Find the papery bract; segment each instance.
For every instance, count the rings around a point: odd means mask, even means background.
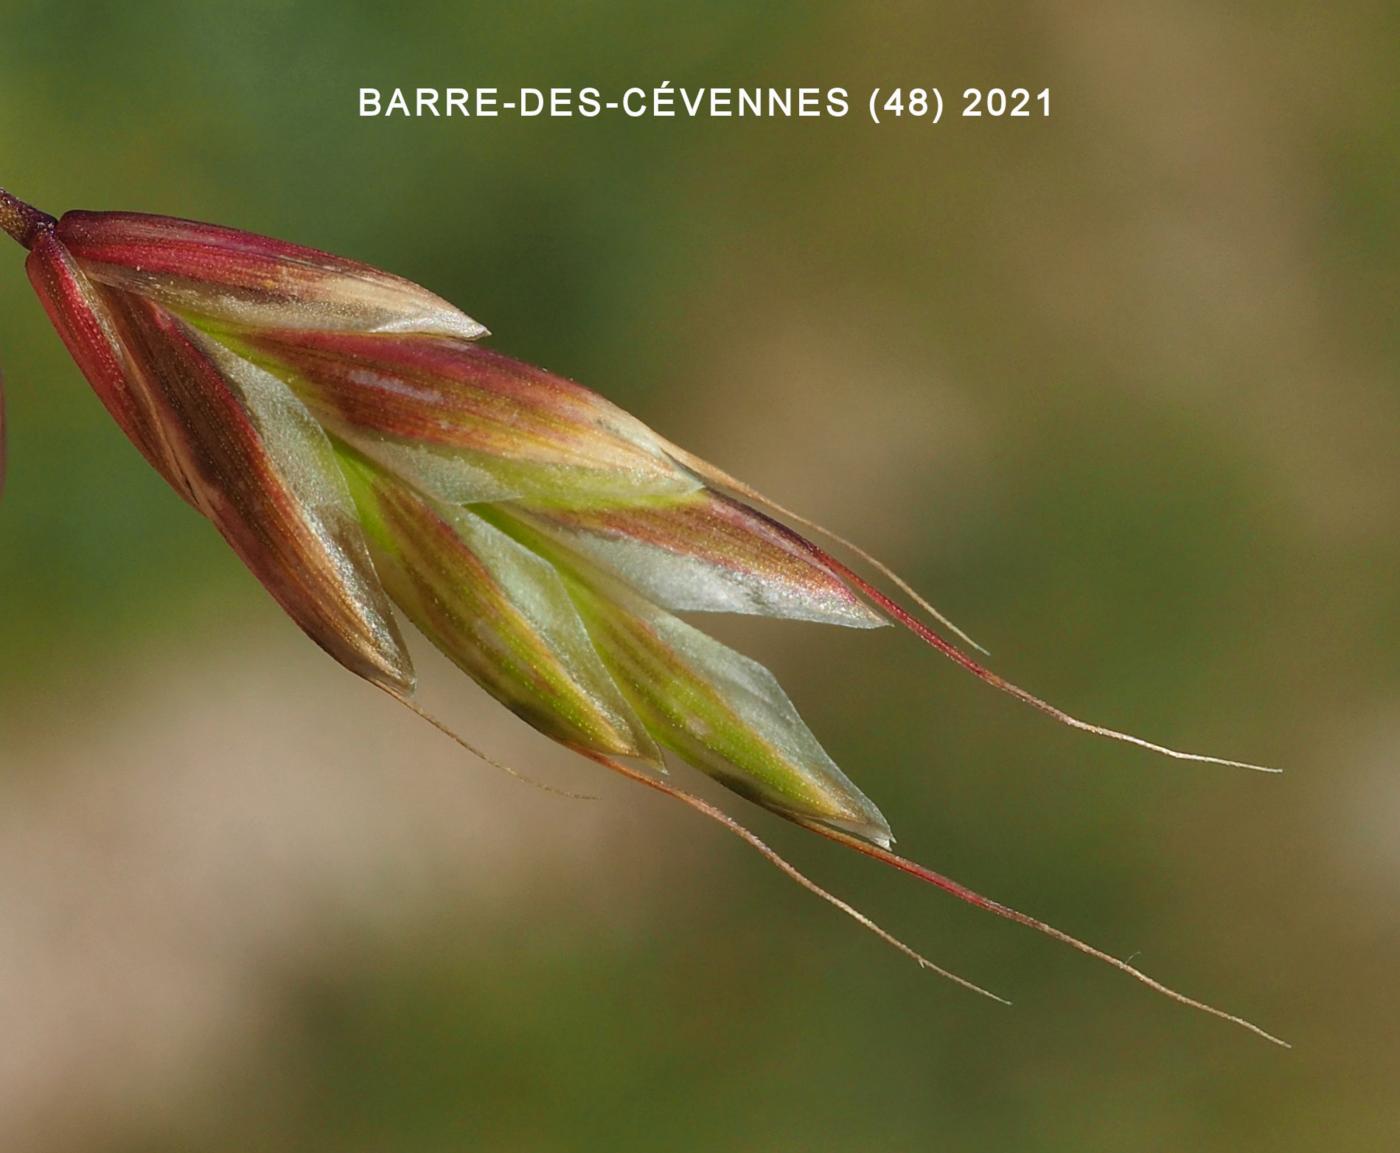
[[[365,454],[442,498],[461,504],[520,497],[564,500],[574,505],[598,501],[633,501],[651,494],[673,494],[697,490],[701,481],[671,458],[645,425],[595,393],[572,382],[489,349],[449,339],[387,337],[378,334],[272,331],[237,334],[231,343],[286,379],[323,423]]]
[[[892,841],[888,824],[877,808],[837,767],[804,724],[784,692],[766,669],[689,625],[575,554],[571,555],[514,518],[508,505],[491,509],[492,519],[553,563],[563,576],[601,659],[658,742],[735,791],[783,815],[843,829],[886,846]]]
[[[628,584],[659,605],[675,611],[730,612],[805,620],[861,628],[881,627],[889,623],[834,572],[824,554],[785,526],[726,496],[706,488],[671,499],[639,500],[627,505],[586,506],[525,504],[515,506],[522,518],[555,539],[620,575]]]
[[[471,340],[486,334],[486,329],[447,302],[410,281],[332,254],[224,227],[168,217],[134,213],[71,211],[62,217],[54,231],[57,238],[95,281],[122,291],[150,297],[165,306],[224,324],[251,328],[280,327],[367,332],[404,332],[445,335]]]
[[[194,496],[156,415],[151,399],[138,388],[130,352],[117,335],[105,301],[65,247],[48,232],[37,239],[25,264],[29,278],[58,334],[104,406],[139,451],[185,500],[195,503]]]
[[[353,672],[400,692],[412,690],[413,673],[389,604],[371,564],[362,531],[328,437],[283,382],[232,353],[147,298],[95,287],[51,234],[37,241],[28,260],[30,277],[70,351],[124,431],[177,492],[207,516],[282,607],[318,644]]]
[[[382,578],[394,600],[424,634],[490,693],[539,730],[565,744],[613,755],[642,757],[659,766],[660,752],[604,667],[555,568],[468,509],[442,505],[357,459],[346,464]]]

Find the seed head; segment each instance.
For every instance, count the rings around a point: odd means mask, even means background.
[[[487,330],[441,298],[406,280],[342,257],[223,227],[135,213],[70,212],[57,221],[0,191],[0,226],[29,250],[26,271],[55,328],[104,406],[139,451],[181,497],[209,520],[293,620],[340,664],[413,707],[414,673],[393,606],[483,688],[540,732],[596,761],[678,797],[727,825],[804,883],[887,938],[882,930],[810,882],[729,817],[663,780],[662,751],[670,751],[749,800],[1005,916],[1031,924],[1146,980],[1137,970],[892,854],[886,818],[830,759],[770,673],[674,614],[736,612],[867,628],[898,622],[984,680],[1079,728],[1145,745],[1134,737],[1082,723],[995,676],[832,555],[755,506],[783,511],[581,385],[478,345]],[[0,481],[3,476],[4,413],[0,405]]]

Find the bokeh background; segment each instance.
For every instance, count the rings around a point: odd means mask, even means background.
[[[956,904],[735,802],[732,807],[805,867],[941,961],[1014,999],[1007,1010],[923,974],[691,814],[570,760],[426,656],[428,699],[497,755],[601,799],[569,803],[497,778],[320,655],[120,437],[63,352],[29,292],[16,248],[0,268],[0,338],[10,411],[12,468],[0,515],[0,1147],[49,1151],[416,1150],[1381,1150],[1400,1138],[1400,349],[1394,5],[1295,6],[723,4],[701,5],[62,5],[8,1],[0,41],[0,182],[41,206],[158,210],[264,231],[372,261],[427,284],[491,326],[497,346],[590,383],[669,435],[890,559],[993,652],[997,669],[1077,713],[1175,744],[1286,766],[1282,779],[1170,761],[1068,732],[969,679],[907,637],[746,620],[716,622],[718,633],[771,665],[833,754],[881,805],[910,853],[1288,1037],[1292,1053],[1173,1004],[1060,946]],[[357,86],[684,84],[1052,86],[1051,120],[958,122],[601,120],[359,121]]]

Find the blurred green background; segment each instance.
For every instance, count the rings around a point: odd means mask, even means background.
[[[1400,1137],[1400,390],[1400,220],[1394,5],[960,5],[379,5],[7,4],[0,41],[0,183],[44,208],[134,208],[240,225],[368,260],[428,285],[492,327],[497,346],[591,384],[670,436],[888,558],[993,652],[995,668],[1075,712],[1167,743],[1286,766],[1282,779],[1170,761],[1068,732],[969,679],[907,637],[734,619],[715,630],[773,667],[838,762],[879,802],[911,854],[1288,1037],[1292,1053],[1171,1003],[1062,947],[962,906],[732,802],[795,860],[940,961],[1016,1001],[1006,1010],[922,973],[690,814],[575,763],[429,660],[429,699],[496,754],[602,799],[569,803],[499,780],[313,650],[204,525],[147,468],[98,406],[33,301],[14,247],[0,273],[0,343],[9,401],[12,461],[0,526],[0,1147],[42,1150],[1381,1150]],[[651,85],[1052,87],[1051,120],[869,124],[857,104],[848,120],[357,120],[358,86]]]

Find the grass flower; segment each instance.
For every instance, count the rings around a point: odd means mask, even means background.
[[[677,616],[685,613],[745,613],[865,628],[897,623],[984,680],[1068,724],[1175,756],[1212,762],[1079,721],[999,678],[874,584],[777,518],[814,527],[661,437],[593,391],[480,345],[485,328],[416,284],[351,260],[227,228],[141,214],[70,212],[57,221],[0,191],[0,226],[28,250],[27,271],[44,309],[84,376],[128,438],[180,496],[208,519],[292,619],[335,660],[434,722],[414,701],[414,672],[394,608],[496,699],[542,733],[620,774],[679,798],[747,840],[783,870],[925,965],[934,966],[801,874],[732,817],[668,781],[662,759],[669,751],[753,802],[991,911],[1048,933],[1186,1003],[1265,1033],[1240,1019],[1171,992],[1125,963],[895,854],[886,818],[828,756],[769,672]],[[854,551],[911,597],[923,617],[948,624],[894,574]]]

